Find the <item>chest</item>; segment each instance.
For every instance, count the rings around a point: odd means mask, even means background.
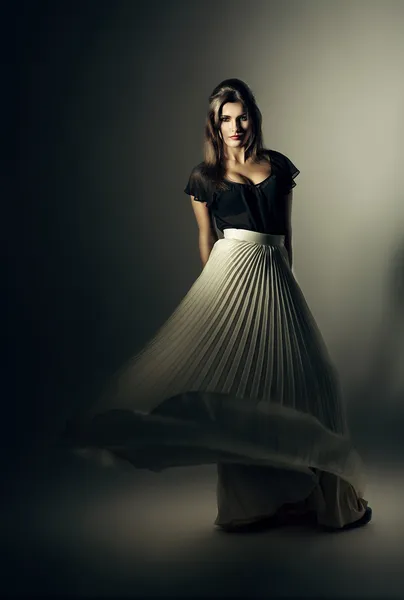
[[[221,191],[216,197],[215,207],[218,214],[225,215],[239,215],[247,213],[256,215],[260,214],[265,215],[273,214],[279,211],[280,206],[277,181],[276,177],[270,177],[261,186],[238,184],[240,183],[230,183],[228,191]]]
[[[232,166],[228,166],[226,172],[226,178],[237,183],[249,183],[255,185],[257,185],[268,178],[272,173],[272,166],[267,162],[264,163],[256,164],[237,165],[237,167]]]

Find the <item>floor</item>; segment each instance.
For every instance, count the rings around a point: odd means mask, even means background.
[[[122,596],[235,597],[317,596],[326,597],[404,597],[404,571],[402,564],[404,526],[401,509],[404,504],[403,462],[398,460],[371,460],[368,464],[369,483],[366,497],[374,512],[374,518],[366,527],[336,534],[296,527],[263,532],[231,534],[217,530],[213,524],[216,513],[216,466],[169,469],[161,473],[136,470],[124,464],[119,468],[98,466],[60,450],[47,451],[26,457],[23,467],[16,469],[7,484],[7,493],[2,496],[4,571],[2,578],[3,593],[14,595]]]

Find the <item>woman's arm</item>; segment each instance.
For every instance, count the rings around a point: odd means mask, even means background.
[[[205,202],[196,201],[192,195],[191,195],[193,211],[199,228],[199,247],[200,255],[203,267],[205,266],[209,258],[211,250],[218,239],[218,236],[214,224],[213,217]]]
[[[285,203],[285,220],[286,226],[285,245],[289,258],[290,268],[292,268],[293,257],[292,242],[292,208],[293,190],[290,190],[284,201]]]

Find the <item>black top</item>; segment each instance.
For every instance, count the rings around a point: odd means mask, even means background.
[[[195,196],[195,200],[206,202],[214,217],[218,229],[223,232],[224,228],[240,228],[270,234],[286,234],[286,214],[284,198],[295,185],[294,179],[300,172],[288,157],[275,150],[268,150],[271,166],[271,175],[257,185],[233,182],[226,179],[224,183],[228,184],[229,190],[217,190],[212,181],[208,181],[201,174],[202,162],[193,168],[187,184],[184,190],[186,194]]]

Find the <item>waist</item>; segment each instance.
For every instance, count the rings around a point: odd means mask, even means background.
[[[285,240],[285,235],[281,234],[269,234],[243,229],[231,228],[227,228],[223,230],[224,238],[229,239],[237,239],[242,241],[246,241],[255,243],[267,245],[284,246]]]

